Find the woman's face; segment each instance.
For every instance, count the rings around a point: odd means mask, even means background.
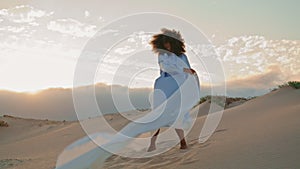
[[[171,51],[171,44],[168,42],[164,43],[165,50],[166,49],[169,51]]]

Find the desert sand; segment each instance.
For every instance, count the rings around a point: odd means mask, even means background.
[[[143,169],[153,168],[202,169],[290,169],[296,169],[300,168],[299,154],[300,154],[300,90],[293,89],[289,87],[286,87],[248,101],[241,104],[235,104],[225,110],[221,121],[216,131],[209,140],[203,143],[198,143],[198,137],[207,114],[209,107],[209,102],[205,102],[194,108],[190,113],[195,113],[199,112],[196,122],[191,131],[187,136],[189,148],[186,150],[180,150],[179,145],[164,153],[150,158],[135,159],[114,155],[105,162],[104,168],[111,169],[117,169],[121,168],[130,169],[138,168]],[[9,127],[0,127],[0,169],[51,169],[55,168],[55,164],[58,156],[66,146],[85,135],[85,133],[78,122],[63,122],[42,120],[24,119],[15,117],[5,116],[0,119],[8,123]],[[114,128],[120,129],[129,122],[129,121],[118,115],[107,115],[103,117],[110,121]],[[157,147],[163,146],[158,143]]]

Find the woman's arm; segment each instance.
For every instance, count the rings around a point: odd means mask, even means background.
[[[185,69],[184,67],[184,72],[192,74],[195,74],[197,72],[195,70],[191,68],[190,64],[186,55],[183,53],[181,56],[183,61],[184,61],[187,67]]]
[[[189,62],[187,56],[183,53],[181,56],[183,60],[187,66],[187,68],[191,69],[190,63]]]
[[[165,72],[172,74],[177,73],[181,73],[183,72],[193,74],[195,73],[195,70],[191,69],[190,65],[186,56],[184,53],[181,60],[178,56],[174,55],[172,55],[174,56],[165,54],[163,55],[159,55],[159,61],[160,69]]]

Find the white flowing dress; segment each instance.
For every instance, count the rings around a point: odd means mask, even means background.
[[[188,60],[186,55],[182,54],[178,56],[174,54],[168,54],[164,53],[166,54],[160,54],[158,57],[158,61],[160,68],[160,77],[155,80],[154,89],[157,92],[154,92],[155,96],[154,95],[153,105],[152,109],[155,109],[157,107],[167,99],[176,91],[177,91],[182,84],[187,78],[188,74],[183,71],[184,68],[188,68],[190,69],[191,67]],[[183,118],[178,119],[178,122],[173,127],[180,129],[185,129],[189,128],[191,123],[191,119],[189,114],[189,110],[184,114]],[[178,111],[178,105],[169,105],[171,104],[165,106],[169,106],[175,110],[173,111]],[[177,99],[180,99],[181,95],[180,92],[177,96]],[[162,92],[163,96],[164,97],[162,97],[158,95]]]
[[[109,138],[109,141],[100,146],[87,151],[83,150],[78,156],[70,158],[67,154],[72,154],[75,150],[78,155],[78,147],[84,147],[84,145],[92,141],[90,137],[94,138],[98,135],[102,135],[105,133],[97,133],[83,138],[66,147],[57,160],[56,169],[97,169],[102,167],[106,159],[127,146],[134,138],[143,133],[155,130],[162,127],[166,127],[183,128],[190,127],[190,123],[189,110],[199,101],[200,95],[200,89],[198,77],[184,72],[182,68],[191,68],[185,55],[177,56],[174,54],[161,54],[158,56],[158,60],[161,71],[161,76],[155,80],[152,108],[151,112],[144,116],[130,123],[120,130],[120,132]]]

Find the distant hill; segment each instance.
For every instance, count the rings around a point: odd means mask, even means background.
[[[28,118],[40,119],[59,120],[77,120],[77,117],[74,108],[72,96],[72,89],[56,88],[52,88],[45,90],[43,90],[35,94],[25,93],[21,93],[6,91],[0,91],[0,116],[5,114],[19,117]],[[96,84],[95,87],[95,91],[97,102],[103,113],[106,114],[118,112],[118,111],[113,104],[112,98],[110,92],[111,86],[103,84]],[[145,109],[150,108],[150,103],[148,100],[148,96],[151,91],[151,88],[141,88],[139,89],[129,89],[129,93],[130,99],[133,105],[137,109]],[[113,86],[118,95],[121,99],[126,97],[127,87],[119,86]],[[85,86],[80,88],[79,86],[78,91],[80,91],[80,97],[85,97],[87,93],[85,92],[95,86]],[[89,107],[86,107],[87,114],[89,114]],[[126,109],[121,111],[127,111]]]

